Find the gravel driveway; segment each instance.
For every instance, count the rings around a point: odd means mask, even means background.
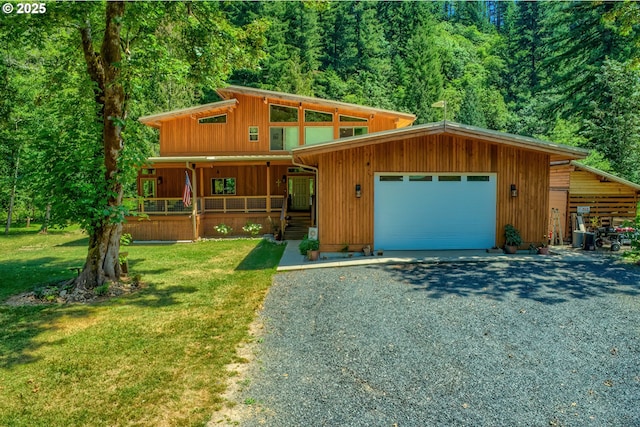
[[[254,415],[242,426],[640,426],[640,268],[599,262],[585,263],[504,262],[370,266],[299,271],[277,275],[261,315],[266,326],[242,401],[251,405]]]

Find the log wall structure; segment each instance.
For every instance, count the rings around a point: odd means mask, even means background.
[[[588,206],[591,211],[587,214],[582,214],[585,224],[589,225],[593,217],[602,225],[618,225],[625,221],[634,221],[637,215],[638,197],[640,190],[640,185],[629,182],[605,172],[573,162],[562,165],[555,165],[551,166],[550,207],[559,209],[563,226],[563,233],[566,239],[570,239],[572,229],[571,216],[577,214],[578,206]]]

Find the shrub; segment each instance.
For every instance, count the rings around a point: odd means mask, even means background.
[[[511,224],[508,224],[504,226],[505,245],[510,246],[516,246],[516,247],[521,245],[523,241],[521,236],[518,230]]]
[[[318,250],[319,248],[319,241],[317,240],[310,240],[306,234],[303,239],[299,245],[299,250],[301,255],[307,255],[307,252],[311,250]]]
[[[247,222],[245,226],[243,226],[243,230],[248,233],[249,233],[253,236],[255,236],[259,234],[262,228],[262,224],[256,224],[251,222]]]
[[[217,232],[221,234],[226,235],[232,232],[233,231],[232,227],[227,225],[223,223],[219,224],[214,227]]]
[[[106,283],[102,285],[97,287],[96,287],[94,291],[97,296],[102,296],[106,295],[109,289],[109,283]]]

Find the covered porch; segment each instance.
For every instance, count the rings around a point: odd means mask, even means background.
[[[130,213],[124,226],[125,232],[132,234],[134,240],[196,240],[203,237],[221,237],[214,227],[223,223],[233,229],[231,235],[247,235],[241,228],[248,223],[262,224],[261,234],[268,233],[276,234],[281,230],[287,231],[287,218],[293,214],[307,225],[315,224],[315,192],[316,178],[314,172],[294,165],[289,155],[244,156],[168,157],[149,158],[149,164],[139,170],[137,186],[139,197],[125,201]],[[192,189],[188,196],[184,194],[187,176]]]

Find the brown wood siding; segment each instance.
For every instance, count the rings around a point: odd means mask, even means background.
[[[479,140],[460,138],[447,135],[433,135],[423,137],[337,151],[318,155],[319,176],[318,181],[319,201],[319,238],[324,250],[334,250],[347,244],[357,247],[373,243],[373,201],[374,173],[382,172],[492,172],[497,174],[497,214],[496,229],[497,245],[503,245],[503,226],[508,223],[515,225],[521,232],[525,242],[540,242],[548,231],[549,205],[548,199],[549,185],[549,156],[512,147],[500,146]],[[519,197],[511,198],[510,184],[516,184]],[[355,198],[355,184],[360,184],[362,188],[362,198]]]
[[[192,222],[189,216],[151,216],[147,219],[139,219],[135,217],[128,217],[123,226],[123,233],[130,233],[135,241],[147,241],[154,240],[165,241],[192,240],[193,236],[192,227]],[[215,226],[223,223],[233,228],[232,236],[249,236],[241,228],[248,222],[262,224],[261,236],[266,233],[272,233],[271,223],[279,223],[279,215],[263,213],[254,214],[235,213],[237,214],[210,214],[198,215],[197,221],[198,237],[224,237],[215,231]]]
[[[237,94],[238,106],[227,112],[227,124],[198,124],[198,116],[177,118],[163,121],[160,130],[160,156],[191,156],[209,154],[221,154],[248,153],[258,154],[283,153],[284,151],[270,151],[269,142],[269,130],[271,126],[300,126],[300,144],[304,142],[304,126],[327,126],[322,123],[304,123],[304,109],[333,113],[334,121],[329,126],[334,126],[334,137],[339,138],[339,127],[367,126],[369,133],[398,128],[399,124],[394,117],[378,114],[372,116],[352,111],[331,109],[314,105],[288,101],[270,100],[266,103],[259,97]],[[269,107],[270,103],[298,108],[299,123],[269,123]],[[339,122],[340,114],[351,116],[366,118],[369,123]],[[249,141],[249,126],[259,126],[258,142]]]
[[[571,173],[570,182],[569,215],[577,213],[577,206],[590,206],[590,213],[582,215],[587,226],[593,216],[602,219],[609,219],[618,224],[625,220],[632,220],[636,217],[638,200],[637,191],[633,188],[618,182],[601,182],[599,176],[590,172],[577,169]]]
[[[550,169],[550,189],[558,189],[568,190],[570,186],[570,177],[571,173],[574,169],[574,166],[570,165],[561,165],[557,166],[552,166]]]
[[[261,165],[234,166],[220,165],[206,166],[202,168],[198,168],[197,181],[198,192],[199,196],[212,196],[211,179],[216,178],[236,178],[236,196],[262,196],[267,195],[267,167],[265,163]],[[157,198],[169,198],[182,197],[185,181],[184,177],[186,168],[181,168],[156,168],[156,175],[139,175],[138,180],[139,196],[142,190],[140,180],[146,178],[156,178]],[[288,168],[293,165],[270,165],[270,195],[280,195],[285,193],[286,183],[281,179],[288,174]],[[162,184],[158,184],[158,179],[162,176]],[[281,182],[279,187],[277,182],[279,178]]]

